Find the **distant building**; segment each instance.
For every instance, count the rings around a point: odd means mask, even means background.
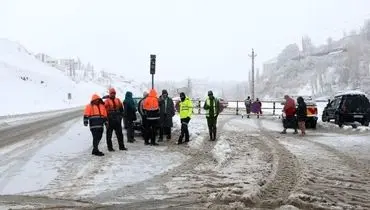
[[[263,74],[269,74],[277,69],[277,58],[274,58],[264,63],[263,64]]]
[[[48,54],[41,53],[37,53],[35,57],[39,60],[50,65],[54,67],[58,64],[58,60],[47,55]]]

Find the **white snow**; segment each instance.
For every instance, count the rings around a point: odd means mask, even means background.
[[[336,94],[335,93],[335,97],[345,95],[365,95],[366,97],[366,93],[362,91],[358,90],[349,90],[347,91],[343,91]]]
[[[127,81],[122,77],[115,75],[111,77],[107,77],[105,82],[100,77],[95,81],[74,81],[62,71],[43,63],[37,59],[22,46],[20,44],[4,39],[0,39],[0,87],[2,90],[2,96],[7,102],[0,105],[0,116],[5,115],[10,115],[34,112],[39,112],[49,110],[55,110],[84,105],[89,102],[93,93],[106,94],[108,86],[112,85],[113,87],[117,86],[117,93],[123,100],[124,93],[128,90],[141,95],[140,91],[140,87],[131,81]],[[69,92],[72,97],[70,101],[68,97]]]
[[[118,151],[112,153],[108,153],[104,134],[99,147],[106,155],[102,157],[91,156],[91,145],[92,143],[91,134],[88,128],[83,126],[79,118],[79,120],[66,123],[67,130],[62,130],[44,140],[40,139],[29,139],[13,146],[1,149],[0,172],[0,194],[43,194],[59,196],[77,196],[82,197],[89,196],[93,196],[99,193],[112,190],[153,177],[181,164],[185,160],[189,157],[177,152],[168,152],[166,146],[153,147],[149,146],[144,146],[143,142],[139,137],[136,143],[132,144],[125,143],[129,150],[124,152]],[[113,139],[114,147],[118,149],[116,139]]]
[[[226,162],[231,155],[231,151],[232,152],[229,144],[225,138],[225,136],[220,136],[222,137],[219,137],[215,146],[213,150],[212,151],[213,156],[216,160],[218,164],[218,166],[220,166],[225,162]]]

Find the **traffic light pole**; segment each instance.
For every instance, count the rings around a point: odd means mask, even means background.
[[[152,89],[154,89],[154,74],[152,74]]]
[[[156,60],[156,55],[151,54],[150,57],[150,73],[152,76],[152,89],[154,89],[154,76],[155,72]]]

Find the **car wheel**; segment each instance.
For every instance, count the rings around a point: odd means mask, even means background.
[[[361,124],[364,126],[369,126],[369,120],[368,119],[364,119]]]
[[[322,120],[323,122],[327,122],[328,121],[328,117],[327,114],[323,114],[322,116]]]
[[[316,129],[317,123],[317,121],[315,120],[313,121],[312,121],[311,125],[313,129]]]
[[[339,115],[336,115],[335,120],[335,124],[337,124],[341,129],[343,127],[343,123],[342,118],[341,120]]]

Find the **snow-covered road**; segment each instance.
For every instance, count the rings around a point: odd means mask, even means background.
[[[1,149],[0,170],[0,194],[10,194],[14,196],[0,196],[0,203],[11,203],[14,199],[16,204],[22,203],[26,204],[38,202],[47,206],[59,202],[61,206],[95,206],[100,205],[131,209],[186,208],[200,209],[257,208],[287,208],[291,205],[303,209],[315,208],[322,209],[340,209],[344,208],[363,209],[370,208],[370,171],[370,137],[368,128],[350,129],[341,129],[324,124],[316,130],[308,130],[308,134],[305,138],[292,134],[280,135],[281,125],[280,120],[264,119],[248,119],[232,116],[219,116],[219,136],[216,142],[208,141],[204,116],[195,116],[190,123],[191,141],[186,145],[175,145],[179,131],[177,122],[172,141],[161,143],[159,147],[145,146],[139,136],[134,144],[127,144],[129,151],[108,153],[104,136],[100,146],[106,157],[95,157],[90,155],[91,139],[89,130],[82,126],[81,120],[70,121],[56,128],[47,137],[27,140]],[[54,198],[53,202],[38,196],[46,196]],[[23,197],[25,194],[39,197]]]

